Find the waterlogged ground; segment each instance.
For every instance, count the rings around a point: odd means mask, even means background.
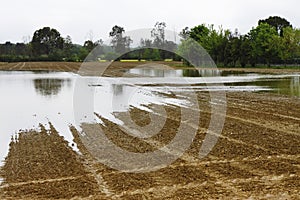
[[[82,76],[77,75],[75,65],[67,64],[68,70],[75,73],[43,71],[52,68],[64,70],[67,66],[58,64],[18,63],[5,66],[12,70],[29,68],[44,70],[32,72],[28,71],[16,72],[6,71],[0,73],[0,90],[2,94],[0,120],[6,122],[0,124],[1,157],[3,161],[1,172],[2,182],[0,192],[0,199],[51,199],[55,198],[76,199],[194,199],[295,199],[300,198],[300,124],[300,95],[299,76],[296,71],[286,71],[281,75],[275,72],[265,74],[255,71],[245,73],[221,72],[209,70],[174,70],[161,66],[156,69],[148,65],[135,69],[118,66],[112,74],[125,77],[121,78]],[[176,135],[178,129],[182,122],[187,131],[195,131],[196,135],[191,145],[181,157],[170,165],[156,171],[141,173],[128,173],[115,170],[97,161],[97,157],[94,153],[102,149],[94,143],[99,141],[99,135],[94,133],[101,129],[105,136],[116,145],[129,152],[141,153],[152,152],[169,143]],[[212,151],[203,159],[198,158],[199,151],[207,132],[215,103],[211,99],[211,92],[226,91],[227,107],[224,127],[222,133]],[[147,127],[154,118],[164,123],[154,136],[141,139],[139,130],[127,125],[128,115],[139,127]],[[200,110],[199,126],[189,120],[184,121],[180,107],[193,110],[196,103],[189,98],[191,93],[196,95]],[[91,130],[94,141],[89,140],[89,135],[82,134],[82,130]],[[74,100],[74,94],[82,94],[78,101]],[[175,151],[165,150],[172,157]],[[80,110],[83,105],[86,109]],[[87,112],[91,108],[93,112]]]

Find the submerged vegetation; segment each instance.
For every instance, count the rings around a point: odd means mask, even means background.
[[[18,43],[14,44],[9,42],[0,45],[0,62],[35,61],[72,61],[79,62],[84,60],[88,54],[97,46],[100,60],[110,60],[120,55],[120,59],[151,60],[163,60],[168,59],[177,60],[181,60],[181,57],[170,52],[158,49],[168,49],[179,53],[185,51],[191,40],[195,41],[201,45],[209,54],[218,66],[242,67],[251,66],[284,66],[298,65],[300,61],[300,29],[293,27],[291,23],[285,19],[277,16],[273,16],[259,21],[257,26],[252,28],[247,34],[243,35],[239,33],[237,29],[234,31],[226,30],[221,27],[217,29],[212,25],[201,24],[192,28],[186,27],[180,32],[181,40],[179,45],[172,41],[168,41],[165,37],[165,32],[166,24],[163,22],[157,22],[151,32],[151,39],[142,39],[140,43],[141,50],[131,47],[132,41],[130,37],[124,36],[125,28],[115,25],[109,34],[111,41],[110,45],[106,45],[101,39],[94,41],[91,39],[85,41],[83,45],[73,44],[72,40],[70,36],[63,38],[57,30],[49,27],[45,27],[34,32],[30,42]],[[123,55],[123,51],[136,50]]]

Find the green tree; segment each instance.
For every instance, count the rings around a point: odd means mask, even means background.
[[[91,53],[94,55],[90,55],[95,59],[103,58],[104,56],[104,50],[103,43],[102,39],[100,39],[95,42],[94,42],[91,40],[89,40],[85,41],[83,47],[86,51],[86,52]]]
[[[87,40],[86,42],[85,40],[83,47],[89,52],[91,52],[96,46],[96,45],[93,41],[89,40]]]
[[[144,59],[151,60],[152,58],[152,49],[148,48],[144,49],[142,49],[143,51],[142,52],[142,56],[140,56]]]
[[[179,34],[180,37],[184,40],[188,39],[190,36],[190,32],[189,27],[186,27],[183,29],[182,30]]]
[[[195,27],[191,29],[189,34],[191,38],[200,43],[201,46],[207,50],[209,50],[208,40],[209,36],[209,32],[210,32],[209,28],[203,24],[201,25],[195,26]]]
[[[300,29],[293,28],[289,27],[287,27],[283,29],[283,38],[282,36],[279,46],[280,44],[280,48],[279,55],[280,57],[283,61],[286,64],[288,60],[293,60],[291,59],[299,58],[300,54]]]
[[[242,67],[245,67],[250,61],[255,60],[250,56],[252,55],[251,53],[252,49],[250,40],[248,35],[242,35],[244,36],[240,36],[240,50],[239,61]],[[253,65],[256,63],[252,62]]]
[[[292,29],[292,26],[289,21],[288,21],[284,18],[282,18],[278,16],[271,16],[268,18],[263,20],[259,20],[258,24],[266,23],[275,28],[275,29],[280,36],[283,36],[283,29],[287,27],[291,27]]]
[[[230,33],[227,44],[226,45],[224,52],[224,56],[223,61],[224,59],[224,64],[225,66],[229,65],[234,67],[239,60],[240,60],[241,54],[241,39],[237,31],[234,34]]]
[[[209,28],[210,31],[208,36],[207,41],[206,47],[213,60],[218,64],[224,63],[225,58],[225,54],[226,46],[227,46],[230,35],[231,34],[229,30],[224,30],[221,26],[218,30],[214,29],[214,27],[212,24]]]
[[[182,41],[179,45],[176,53],[181,57],[184,59],[184,63],[188,65],[198,66],[198,67],[203,65],[207,59],[206,59],[208,55],[204,50],[199,44],[198,42],[191,38],[189,38],[187,39]]]
[[[67,60],[71,60],[72,54],[73,45],[71,37],[69,35],[64,39],[63,50],[64,58]]]
[[[161,60],[161,56],[160,52],[162,52],[158,49],[152,49],[151,60],[157,61]]]
[[[270,67],[271,62],[277,58],[278,58],[279,50],[278,46],[280,38],[279,37],[275,28],[265,23],[260,23],[257,27],[252,29],[249,34],[249,39],[251,43],[251,55],[254,59],[252,64],[259,62],[266,64]]]
[[[50,54],[54,54],[58,51],[63,49],[64,40],[61,36],[59,32],[55,29],[49,27],[45,27],[36,31],[35,31],[31,42],[32,50],[34,54],[34,55],[39,56],[44,54],[49,56]]]
[[[203,24],[195,27],[191,29],[189,33],[190,37],[199,43],[210,55],[215,62],[218,63],[224,62],[225,58],[225,53],[226,47],[230,33],[230,31],[222,29],[222,27],[219,28],[219,30],[215,30],[213,25],[211,25],[207,26]]]
[[[84,61],[87,56],[88,56],[89,52],[89,50],[88,52],[86,48],[80,48],[78,53],[78,57],[80,61]]]
[[[112,30],[109,34],[109,35],[112,39],[111,43],[113,48],[114,48],[115,52],[120,54],[125,52],[125,51],[129,49],[130,45],[132,42],[131,38],[128,36],[123,36],[123,34],[125,31],[126,30],[122,27],[115,25],[112,29]]]

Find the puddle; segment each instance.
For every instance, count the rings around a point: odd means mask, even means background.
[[[84,92],[88,93],[93,92],[94,96],[94,111],[105,118],[117,123],[123,124],[113,113],[126,111],[132,106],[150,111],[147,105],[154,103],[184,106],[188,107],[192,105],[184,94],[192,91],[216,91],[220,90],[229,91],[270,91],[283,94],[300,97],[300,87],[299,74],[283,75],[238,74],[219,74],[210,70],[194,72],[181,70],[155,70],[157,69],[141,70],[133,69],[128,72],[141,75],[146,77],[123,78],[95,77],[87,77],[79,78],[79,75],[67,72],[22,72],[0,71],[0,91],[1,95],[0,114],[0,159],[3,161],[8,152],[8,147],[11,137],[20,130],[38,128],[39,122],[48,127],[48,122],[52,122],[54,126],[65,139],[72,143],[73,138],[68,126],[71,124],[75,125],[73,109],[73,99],[75,84],[79,84],[83,91],[82,96],[86,95]],[[184,93],[174,98],[169,95],[172,92]],[[97,118],[92,118],[93,122],[102,122]],[[82,120],[92,122],[88,119],[82,116]],[[220,87],[215,83],[225,83]]]

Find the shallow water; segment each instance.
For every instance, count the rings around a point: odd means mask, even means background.
[[[209,70],[205,71],[163,70],[142,70],[137,69],[127,72],[147,76],[145,77],[124,78],[92,77],[81,77],[73,73],[65,72],[24,72],[0,71],[0,90],[1,96],[0,111],[0,159],[3,160],[8,151],[8,145],[12,136],[21,129],[37,129],[40,122],[47,127],[48,122],[52,122],[55,128],[71,143],[73,138],[68,126],[71,124],[75,125],[73,101],[74,103],[74,90],[80,90],[83,100],[92,94],[94,104],[91,108],[101,116],[119,124],[123,123],[112,113],[126,111],[132,106],[151,111],[145,106],[152,103],[159,104],[165,104],[183,106],[193,106],[189,99],[183,96],[171,97],[170,92],[184,92],[188,93],[192,91],[269,91],[287,95],[300,97],[300,91],[299,74],[281,75],[244,74],[236,74],[228,73],[224,74]],[[101,122],[100,119],[94,116],[87,116],[83,112],[81,117],[82,121],[95,122]]]
[[[292,96],[300,97],[300,74],[297,73],[284,75],[275,75],[265,74],[251,73],[228,71],[200,69],[199,70],[189,69],[168,70],[160,69],[151,69],[135,68],[127,71],[127,73],[149,77],[157,77],[172,78],[181,77],[185,80],[192,84],[209,83],[224,83],[225,86],[229,86],[222,89],[229,91],[269,91],[275,93],[287,95]],[[170,83],[176,84],[173,82],[180,81],[177,79],[173,79]],[[223,88],[215,88],[217,90]],[[177,87],[178,89],[181,87]]]

